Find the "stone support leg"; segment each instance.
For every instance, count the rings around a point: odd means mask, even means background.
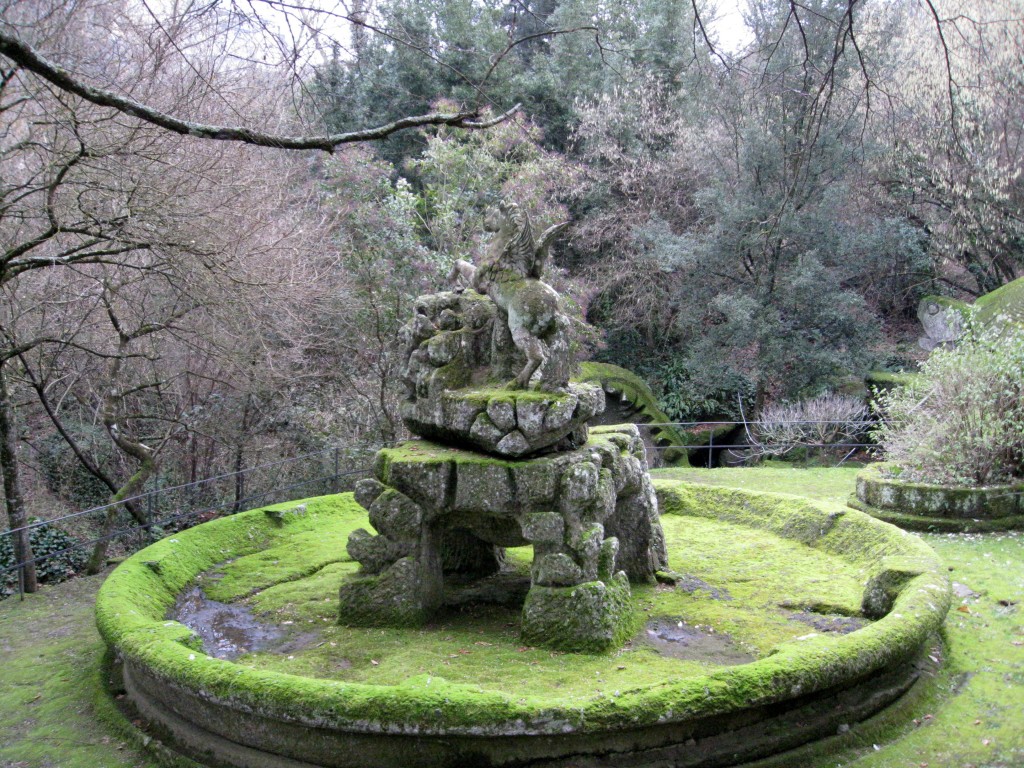
[[[598,653],[618,647],[628,639],[633,630],[629,580],[622,571],[607,581],[589,581],[569,587],[549,587],[534,585],[527,596],[522,615],[522,637],[528,644],[541,645],[567,651]]]
[[[398,627],[419,626],[426,622],[443,603],[443,582],[440,546],[440,532],[436,527],[423,525],[420,532],[420,541],[415,554],[399,558],[377,575],[367,575],[345,583],[340,590],[339,623],[348,626],[387,626]]]

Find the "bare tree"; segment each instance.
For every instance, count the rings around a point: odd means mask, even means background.
[[[89,298],[89,286],[102,274],[113,275],[113,285],[128,285],[133,275],[196,292],[207,280],[203,275],[228,270],[239,225],[260,228],[238,217],[239,205],[255,209],[238,164],[250,160],[261,174],[260,157],[225,156],[222,145],[206,142],[187,147],[184,138],[96,106],[15,65],[0,70],[0,288],[9,299],[0,322],[0,463],[6,487],[5,499],[9,526],[21,530],[27,521],[19,474],[16,415],[10,384],[10,362],[25,361],[30,350],[47,348],[49,354],[74,349],[109,360],[107,379],[116,380],[123,370],[127,346],[155,330],[146,315],[160,316],[159,308],[143,307],[134,322],[115,323],[120,314],[109,301],[106,314],[114,329],[113,350],[96,335],[73,344],[68,340],[82,328],[40,308],[31,290],[42,285],[36,278],[56,270],[67,276],[57,300],[67,302]],[[180,61],[159,51],[166,37],[151,38],[126,23],[116,44],[129,47],[110,57],[120,74],[141,89],[151,89],[166,101],[208,110],[208,101],[223,98],[228,88],[197,67],[190,78],[181,78]],[[92,40],[83,48],[75,25],[111,21],[89,17],[88,12],[109,13],[113,4],[85,7],[77,17],[45,19],[36,32],[46,31],[72,56],[98,50],[101,60],[107,51]],[[107,402],[98,412],[118,448],[152,471],[153,454],[124,427],[120,399]],[[15,538],[17,561],[27,563],[26,588],[35,589],[27,536],[23,532]],[[251,105],[268,102],[251,84],[247,90],[233,90]],[[176,43],[180,48],[199,38],[196,29],[181,28]],[[169,80],[176,85],[167,93],[158,85]],[[113,480],[121,493],[124,484]]]

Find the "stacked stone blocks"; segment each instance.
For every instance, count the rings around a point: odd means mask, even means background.
[[[665,563],[665,548],[654,491],[646,471],[643,441],[633,424],[595,428],[586,444],[577,449],[513,461],[420,440],[378,452],[373,477],[357,483],[356,498],[367,510],[376,536],[361,528],[352,534],[347,548],[367,576],[342,588],[342,621],[359,625],[405,625],[425,622],[444,602],[444,579],[460,571],[458,562],[446,574],[444,545],[455,530],[495,549],[532,544],[534,552],[530,589],[523,615],[523,636],[529,641],[570,650],[602,650],[622,641],[621,632],[628,624],[629,579],[648,582]]]

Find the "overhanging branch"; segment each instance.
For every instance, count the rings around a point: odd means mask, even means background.
[[[126,96],[88,85],[63,68],[47,59],[17,37],[5,31],[0,31],[0,53],[21,67],[46,80],[63,91],[74,94],[98,106],[114,109],[175,133],[206,139],[240,142],[260,146],[297,150],[315,149],[330,152],[340,145],[381,139],[401,130],[430,125],[442,125],[470,129],[488,128],[508,118],[518,109],[519,105],[489,120],[478,120],[479,112],[475,110],[449,113],[438,112],[406,117],[381,126],[352,132],[319,136],[285,136],[267,133],[248,128],[210,125],[186,121],[153,108]]]

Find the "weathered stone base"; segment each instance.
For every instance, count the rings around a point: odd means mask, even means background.
[[[548,450],[580,447],[587,439],[587,421],[605,408],[604,391],[594,384],[570,384],[563,392],[551,392],[485,387],[443,390],[432,398],[405,402],[402,407],[403,420],[411,431],[426,438],[456,445],[465,445],[501,456],[520,457]]]
[[[771,496],[661,481],[661,505],[672,514],[699,517],[714,515],[738,525],[750,525],[873,567],[864,610],[890,611],[864,629],[843,635],[827,634],[783,644],[776,652],[751,663],[710,669],[701,676],[687,671],[646,687],[568,700],[557,689],[548,697],[521,699],[518,692],[450,682],[424,675],[393,685],[346,682],[262,669],[211,658],[192,646],[188,629],[166,617],[167,602],[195,577],[227,558],[256,552],[254,540],[278,544],[311,529],[310,521],[349,513],[342,509],[279,521],[262,510],[239,513],[175,535],[129,558],[106,579],[97,599],[97,624],[117,667],[124,667],[121,703],[136,706],[129,719],[146,721],[145,742],[155,736],[208,765],[262,768],[459,768],[488,765],[494,768],[725,768],[772,756],[773,767],[810,764],[803,756],[779,754],[808,742],[847,731],[858,740],[858,723],[887,707],[933,668],[932,649],[951,600],[946,567],[919,540],[857,513],[833,514],[835,510],[797,501],[798,509]],[[714,542],[709,541],[696,555],[714,556]],[[148,562],[164,562],[168,567],[156,572]],[[778,564],[754,560],[767,570]]]
[[[442,603],[442,587],[439,573],[431,574],[431,569],[424,568],[416,558],[407,557],[399,560],[380,575],[370,575],[345,584],[340,588],[340,614],[347,626],[378,626],[409,627],[423,625]]]
[[[632,635],[632,630],[629,582],[624,573],[620,572],[606,581],[593,581],[570,587],[554,587],[532,586],[523,609],[522,637],[526,643],[557,648],[561,650],[584,652],[603,652],[620,646]]]
[[[209,765],[257,768],[456,768],[485,765],[506,768],[721,768],[745,766],[757,759],[777,755],[771,765],[802,766],[799,756],[787,761],[784,753],[814,740],[826,739],[892,706],[899,707],[898,699],[919,681],[928,658],[923,654],[892,664],[877,673],[808,694],[792,694],[782,702],[749,706],[730,713],[685,715],[670,713],[663,724],[609,729],[566,730],[563,734],[504,733],[481,726],[476,734],[427,732],[420,734],[412,723],[405,729],[360,729],[331,722],[312,723],[276,707],[254,708],[165,679],[130,661],[123,663],[123,690],[134,706],[132,717],[147,722],[148,739],[154,733],[176,750]]]
[[[361,528],[350,534],[347,552],[362,565],[362,576],[341,586],[339,622],[349,626],[413,626],[424,623],[444,603],[444,577],[480,577],[498,568],[502,547],[533,545],[535,554],[531,572],[532,586],[525,605],[523,631],[529,642],[563,650],[604,651],[624,641],[628,628],[629,581],[651,582],[666,562],[665,542],[658,515],[656,498],[646,467],[643,443],[634,425],[596,428],[587,443],[576,450],[512,461],[423,441],[412,441],[378,452],[373,478],[358,482],[355,497],[367,510],[376,535]]]

